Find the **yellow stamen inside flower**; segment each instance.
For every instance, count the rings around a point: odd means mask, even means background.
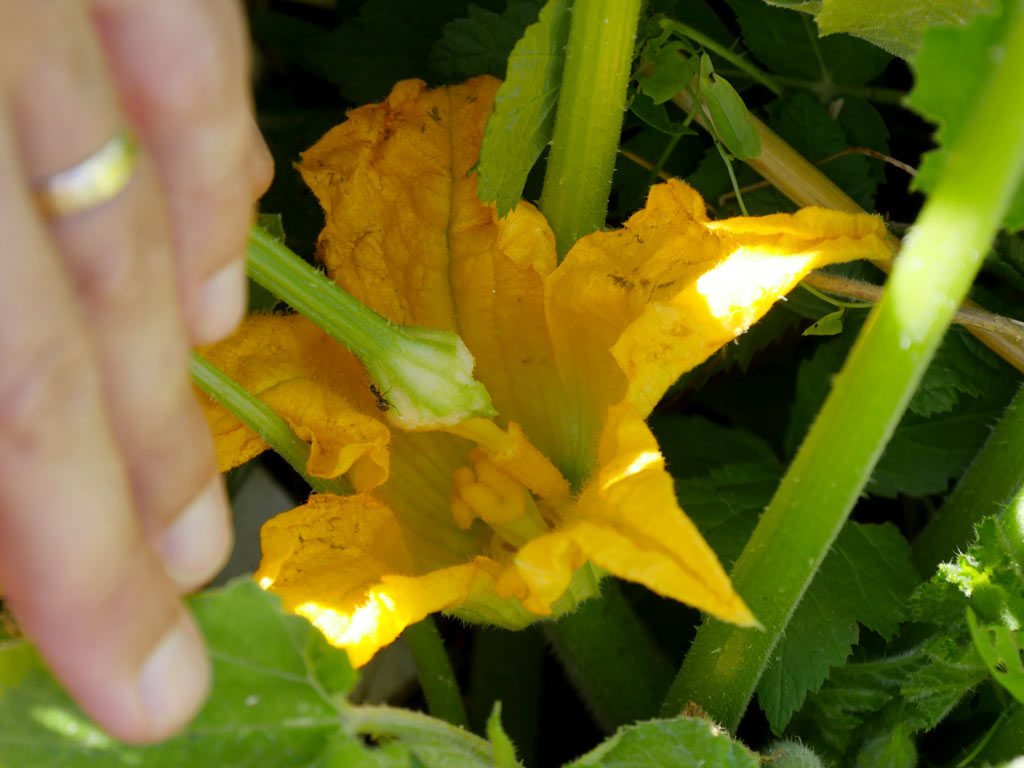
[[[453,517],[461,529],[469,528],[473,520],[479,518],[489,525],[501,540],[517,548],[533,538],[546,532],[548,528],[530,491],[515,479],[500,469],[481,450],[475,450],[469,455],[474,467],[460,467],[453,474],[453,485],[450,495],[450,503]]]
[[[569,484],[559,471],[545,455],[530,443],[518,423],[510,422],[507,433],[489,419],[474,418],[451,427],[448,431],[477,443],[481,449],[501,471],[546,501],[556,501],[568,495]]]

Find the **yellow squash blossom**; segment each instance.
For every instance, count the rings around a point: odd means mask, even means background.
[[[881,219],[821,210],[710,222],[699,194],[679,181],[653,187],[646,205],[619,230],[593,233],[579,241],[558,266],[553,235],[543,216],[525,201],[503,220],[477,199],[474,166],[498,81],[483,78],[430,91],[419,81],[399,82],[385,102],[358,108],[303,156],[299,169],[327,213],[317,252],[329,275],[351,294],[394,322],[456,332],[476,358],[475,374],[491,393],[505,447],[443,432],[406,431],[389,426],[387,392],[374,391],[360,366],[346,350],[305,319],[294,315],[251,316],[234,336],[202,353],[278,411],[313,448],[307,472],[324,478],[347,474],[357,493],[350,496],[319,495],[264,524],[259,582],[280,596],[286,609],[308,617],[359,666],[407,627],[435,610],[515,629],[566,611],[594,592],[602,572],[609,572],[729,621],[749,625],[755,621],[700,534],[678,506],[671,477],[645,419],[670,384],[748,328],[815,266],[857,258],[888,258]],[[223,470],[238,465],[265,449],[259,438],[217,405],[206,403]]]

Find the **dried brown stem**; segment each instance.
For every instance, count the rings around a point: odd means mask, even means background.
[[[952,321],[969,329],[990,332],[1012,339],[1019,344],[1024,342],[1024,322],[975,308],[961,307],[955,315]],[[818,272],[811,272],[803,281],[817,290],[845,298],[851,298],[874,303],[881,299],[883,288],[869,283]]]

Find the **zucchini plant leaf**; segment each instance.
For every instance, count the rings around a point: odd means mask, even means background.
[[[991,0],[903,0],[895,4],[889,0],[764,0],[772,5],[814,14],[821,34],[848,33],[865,39],[895,55],[907,58],[920,48],[922,35],[931,27],[942,24],[964,24],[975,14],[990,7]]]
[[[975,103],[983,91],[994,60],[1000,56],[1009,30],[1024,11],[1024,0],[991,0],[992,13],[979,13],[965,26],[944,26],[931,29],[926,33],[920,51],[910,60],[915,76],[915,86],[907,100],[908,105],[924,117],[938,125],[935,138],[939,148],[925,155],[914,183],[914,188],[930,192],[948,161],[948,148],[956,142],[968,119],[973,113]],[[1003,223],[1010,231],[1024,228],[1024,184],[1017,189]]]
[[[670,720],[653,720],[622,728],[595,749],[563,768],[662,768],[666,766],[703,766],[707,768],[758,768],[761,759],[708,720],[690,717],[681,717]]]
[[[843,665],[859,638],[858,622],[888,638],[897,631],[907,599],[917,584],[918,577],[910,561],[910,548],[897,529],[890,525],[867,525],[848,523],[840,533],[795,612],[758,685],[758,700],[774,732],[780,734],[808,692],[819,689],[833,667]]]
[[[496,94],[494,110],[487,122],[478,161],[474,169],[478,175],[478,196],[484,203],[495,203],[501,217],[517,206],[531,169],[551,139],[569,29],[570,0],[549,0],[540,12],[538,21],[527,28],[509,57],[505,79]]]
[[[440,39],[435,42],[430,53],[430,62],[434,70],[446,82],[458,82],[473,76],[488,74],[498,77],[504,77],[508,56],[527,28],[537,21],[539,8],[543,3],[539,0],[510,0],[504,12],[499,13],[470,4],[467,9],[467,16],[452,20],[443,26]]]

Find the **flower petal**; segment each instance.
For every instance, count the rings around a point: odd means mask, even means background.
[[[306,504],[274,518],[262,528],[263,561],[255,577],[261,585],[281,597],[284,610],[305,616],[320,629],[331,643],[345,649],[355,667],[367,663],[378,650],[395,640],[405,628],[434,612],[459,606],[477,594],[492,594],[497,564],[485,557],[423,573],[414,572],[398,521],[387,506],[367,494],[354,496],[312,495]]]
[[[649,429],[629,403],[611,407],[599,450],[601,466],[560,528],[525,544],[516,556],[513,564],[499,581],[499,592],[517,595],[529,610],[542,614],[565,591],[575,570],[588,561],[624,579],[641,583],[655,592],[696,607],[721,619],[748,626],[757,622],[734,590],[713,551],[677,504],[672,477],[664,470],[664,460]]]
[[[204,357],[266,403],[286,420],[300,438],[312,444],[306,472],[317,477],[335,477],[348,472],[358,491],[377,486],[387,478],[389,429],[376,415],[375,402],[360,364],[347,350],[307,320],[298,315],[258,315],[249,317],[230,338],[200,350]],[[268,447],[255,433],[206,395],[199,397],[214,435],[218,461],[221,471],[240,465]]]
[[[681,181],[653,186],[645,208],[632,216],[620,230],[595,233],[579,240],[547,283],[547,311],[560,369],[570,389],[584,394],[584,423],[599,424],[607,407],[625,398],[645,417],[667,389],[682,373],[701,363],[723,345],[745,331],[809,271],[822,265],[860,258],[888,259],[891,255],[881,218],[808,208],[796,213],[709,222],[699,195]]]
[[[359,107],[303,156],[299,169],[325,209],[326,223],[319,242],[319,255],[331,276],[349,293],[395,322],[456,331],[476,358],[475,377],[484,383],[503,418],[518,421],[536,445],[559,464],[559,456],[576,455],[573,432],[561,428],[558,416],[572,407],[557,371],[547,329],[543,296],[544,277],[556,267],[554,237],[544,217],[527,202],[502,219],[477,199],[474,166],[498,81],[483,76],[461,85],[430,90],[420,81],[400,81],[383,103]]]

